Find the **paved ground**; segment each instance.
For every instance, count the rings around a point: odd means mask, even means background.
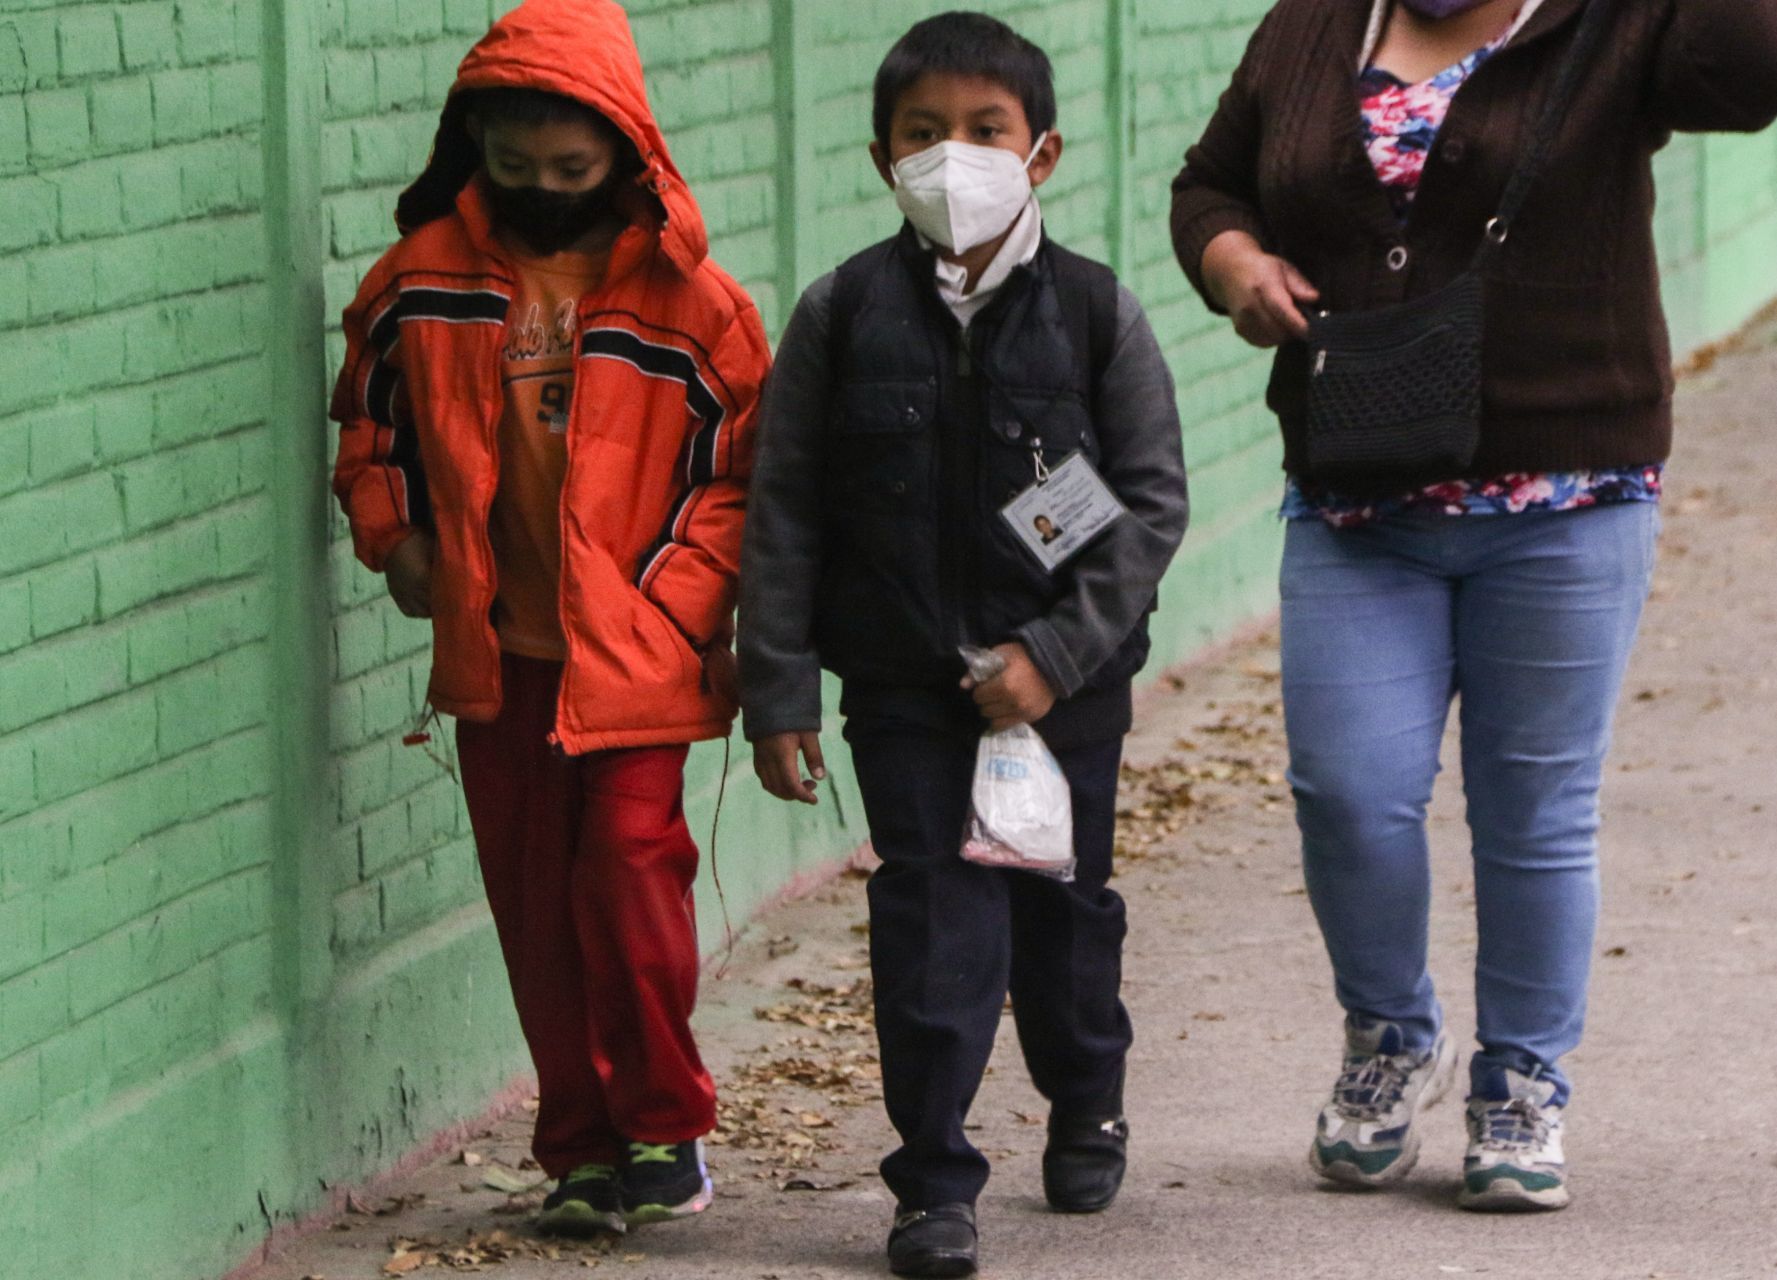
[[[1147,702],[1133,743],[1119,885],[1132,904],[1127,993],[1139,1033],[1130,1078],[1134,1147],[1125,1194],[1109,1214],[1081,1221],[1044,1212],[1038,1180],[1042,1111],[1007,1037],[974,1113],[998,1171],[981,1206],[986,1277],[1219,1278],[1533,1276],[1580,1280],[1730,1280],[1777,1276],[1777,873],[1770,830],[1777,806],[1777,440],[1777,330],[1766,330],[1685,384],[1661,570],[1625,701],[1607,789],[1606,900],[1588,1040],[1569,1062],[1578,1088],[1569,1128],[1575,1207],[1535,1220],[1470,1217],[1452,1206],[1463,1133],[1458,1106],[1433,1111],[1423,1163],[1406,1185],[1386,1194],[1346,1194],[1319,1187],[1303,1161],[1315,1109],[1336,1068],[1339,1018],[1299,877],[1282,767],[1273,640],[1264,636],[1179,675]],[[640,1232],[610,1249],[565,1249],[554,1261],[525,1225],[540,1192],[511,1196],[486,1184],[538,1176],[522,1169],[527,1116],[504,1121],[461,1156],[364,1196],[363,1210],[281,1251],[262,1280],[434,1275],[447,1263],[523,1280],[601,1270],[638,1280],[800,1280],[877,1275],[889,1204],[872,1171],[891,1136],[876,1099],[864,965],[862,880],[852,877],[769,918],[740,949],[729,976],[707,983],[700,1031],[727,1096],[724,1142],[711,1150],[721,1195],[702,1220]],[[1455,1029],[1472,1031],[1473,899],[1454,767],[1437,801],[1434,966]]]

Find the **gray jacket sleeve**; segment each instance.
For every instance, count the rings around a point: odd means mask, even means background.
[[[1129,511],[1071,564],[1072,589],[1047,615],[1027,623],[1015,633],[1059,697],[1074,695],[1141,621],[1184,534],[1188,521],[1188,494],[1174,384],[1169,369],[1138,301],[1128,289],[1120,286],[1117,310],[1118,332],[1111,359],[1102,380],[1095,426],[1101,446],[1100,473]]]
[[[812,628],[822,549],[820,504],[821,444],[830,396],[829,317],[834,278],[830,273],[809,287],[792,314],[763,393],[739,577],[738,645],[744,733],[749,742],[779,733],[819,731],[822,716],[821,668],[813,643]]]

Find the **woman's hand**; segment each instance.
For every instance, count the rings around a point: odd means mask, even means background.
[[[779,799],[813,805],[819,803],[815,793],[817,784],[827,777],[818,732],[785,732],[762,738],[754,743],[754,771],[769,794]],[[803,778],[798,755],[805,759],[811,778]]]
[[[1300,306],[1318,301],[1320,293],[1289,261],[1266,252],[1255,238],[1243,231],[1226,231],[1214,238],[1203,253],[1202,270],[1205,283],[1212,296],[1230,315],[1239,336],[1259,348],[1273,348],[1288,340],[1306,338],[1309,326]]]
[[[403,615],[413,618],[429,618],[431,614],[431,579],[434,554],[434,539],[426,530],[416,530],[395,547],[389,554],[385,564],[385,575],[389,594]]]

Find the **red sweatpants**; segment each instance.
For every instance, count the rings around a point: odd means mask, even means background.
[[[715,1127],[715,1094],[689,1029],[700,967],[691,892],[699,855],[682,812],[685,744],[564,757],[546,742],[554,723],[560,664],[508,655],[503,658],[504,702],[499,718],[487,725],[459,722],[457,736],[462,779],[486,888],[521,1024],[539,1078],[541,1095],[532,1151],[544,1171],[557,1179],[583,1163],[615,1163],[629,1141],[672,1143],[700,1137]]]

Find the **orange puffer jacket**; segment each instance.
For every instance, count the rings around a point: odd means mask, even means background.
[[[709,260],[702,216],[668,154],[646,99],[641,66],[623,10],[610,0],[528,0],[491,29],[462,62],[426,173],[402,197],[397,220],[405,235],[370,271],[344,319],[347,353],[330,412],[341,428],[334,489],[347,514],[360,560],[379,572],[393,548],[419,526],[434,531],[432,705],[475,722],[493,719],[501,705],[500,651],[490,618],[497,578],[486,525],[498,478],[499,370],[515,274],[491,233],[475,151],[464,126],[463,91],[500,86],[542,89],[586,103],[613,121],[632,140],[646,168],[628,202],[634,221],[615,243],[606,282],[580,305],[581,343],[567,433],[568,461],[561,506],[563,550],[561,613],[567,648],[554,740],[568,753],[725,737],[736,709],[705,680],[701,651],[729,637],[756,407],[770,355],[756,306],[733,280]]]

